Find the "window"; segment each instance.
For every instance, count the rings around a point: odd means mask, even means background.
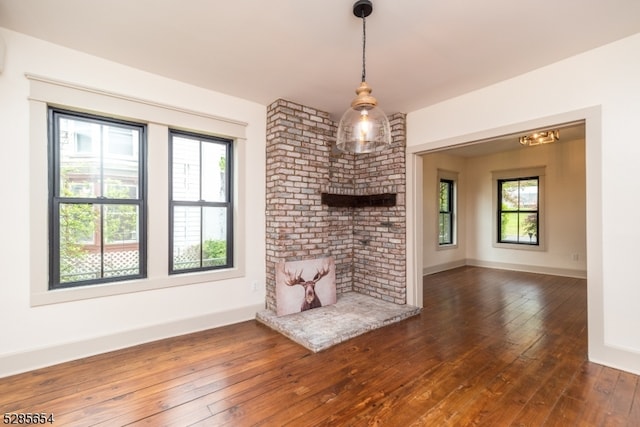
[[[440,179],[439,184],[439,208],[438,225],[439,245],[450,245],[454,243],[454,181],[449,179]]]
[[[170,273],[179,273],[227,268],[233,266],[233,245],[232,166],[232,140],[170,130],[171,171],[170,224]]]
[[[49,113],[50,132],[49,137],[49,188],[50,260],[49,289],[54,289],[141,278],[146,276],[144,166],[145,126],[108,118],[50,108]],[[115,142],[118,146],[127,145],[130,149],[127,156],[114,155],[107,148]]]
[[[434,212],[436,232],[438,236],[437,241],[436,250],[449,250],[457,248],[457,205],[458,179],[459,173],[454,171],[438,169],[437,176],[435,194],[437,198],[434,205],[438,212]]]
[[[497,179],[498,209],[498,243],[504,243],[539,246],[539,222],[540,217],[539,204],[540,184],[538,176],[510,179]]]
[[[228,181],[228,195],[233,204],[228,220],[233,222],[227,233],[234,241],[227,245],[229,268],[216,268],[191,274],[171,274],[170,198],[171,194],[170,123],[176,127],[207,135],[222,135],[232,143],[229,149],[234,154],[225,159],[229,179],[235,175],[244,176],[249,157],[246,150],[247,123],[132,97],[128,95],[27,74],[29,85],[29,112],[30,182],[29,186],[30,246],[30,305],[38,306],[152,290],[235,279],[245,276],[246,226],[244,205],[246,185],[243,180]],[[71,207],[63,218],[75,219],[74,227],[60,227],[60,210]],[[97,110],[101,112],[88,114],[80,113]],[[60,230],[70,231],[63,235],[61,240]],[[65,270],[77,275],[72,277]]]

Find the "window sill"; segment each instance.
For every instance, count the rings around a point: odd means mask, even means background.
[[[449,244],[437,245],[436,250],[439,251],[443,251],[457,249],[458,247],[457,243],[455,244]]]
[[[244,272],[239,267],[211,272],[199,272],[127,281],[115,282],[52,290],[31,293],[31,307],[39,306],[112,296],[172,287],[192,285],[244,277]]]
[[[529,251],[545,251],[546,249],[543,244],[536,245],[524,244],[508,243],[504,243],[494,242],[492,246],[495,248],[510,249]]]

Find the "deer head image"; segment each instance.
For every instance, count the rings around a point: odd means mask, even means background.
[[[284,283],[288,286],[300,285],[304,288],[305,294],[304,300],[301,307],[301,311],[303,311],[323,306],[315,291],[315,286],[318,281],[328,274],[330,270],[329,265],[325,265],[317,271],[312,280],[308,281],[302,278],[303,270],[298,273],[297,271],[293,273],[287,270],[284,271],[286,276]]]

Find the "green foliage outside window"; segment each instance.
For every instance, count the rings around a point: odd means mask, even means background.
[[[208,240],[204,242],[203,253],[203,262],[208,264],[212,266],[218,265],[222,265],[226,264],[227,250],[227,242],[224,240]]]
[[[95,228],[95,223],[98,217],[97,212],[91,204],[80,204],[60,203],[59,235],[60,247],[60,272],[61,282],[66,282],[78,280],[75,276],[69,276],[75,270],[78,259],[86,255],[85,242],[92,241]],[[68,168],[61,171],[64,179],[60,180],[64,183],[61,193],[61,197],[71,197],[74,195],[69,186],[69,180],[65,177],[73,171]]]
[[[96,244],[96,231],[100,229],[100,210],[98,205],[87,203],[60,203],[59,245],[60,255],[60,282],[65,283],[96,278],[96,272],[88,271],[84,273],[78,273],[78,265],[91,265],[91,262],[86,260],[90,252],[86,246]],[[121,204],[123,205],[103,205],[105,214],[104,227],[104,244],[111,244],[137,240],[137,231],[138,217],[137,206]],[[125,199],[129,197],[129,189],[117,180],[110,179],[106,196],[112,199]],[[71,190],[72,181],[66,178],[75,172],[72,168],[66,168],[61,171],[63,187],[61,189],[61,197],[73,197],[77,195]]]
[[[108,211],[105,222],[105,243],[109,244],[133,240],[137,240],[136,233],[138,220],[137,207],[133,205],[109,205],[105,207]],[[130,197],[128,188],[123,185],[121,181],[113,179],[108,180],[106,197],[109,199],[126,199]]]
[[[201,245],[193,245],[187,248],[181,258],[181,262],[176,262],[175,269],[179,270],[197,268],[202,266],[206,267],[221,266],[225,265],[227,262],[227,242],[224,240],[206,240],[202,247],[202,254],[201,251]]]
[[[500,225],[499,242],[538,245],[538,203],[539,181],[537,177],[531,178],[522,178],[510,180],[503,180],[499,182],[500,207]]]

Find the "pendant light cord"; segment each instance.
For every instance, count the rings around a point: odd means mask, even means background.
[[[366,82],[366,59],[365,55],[366,43],[366,17],[363,8],[362,13],[363,28],[362,53],[362,82]]]

